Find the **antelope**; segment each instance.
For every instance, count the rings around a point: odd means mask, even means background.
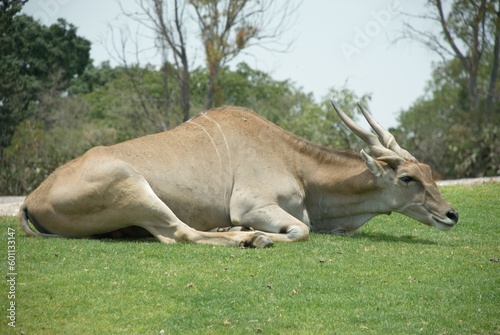
[[[451,230],[458,221],[458,213],[443,198],[433,180],[430,167],[417,161],[410,153],[399,146],[393,135],[381,127],[364,107],[357,105],[375,133],[366,130],[357,124],[332,101],[333,107],[345,125],[368,146],[368,152],[339,151],[317,145],[293,135],[248,109],[226,106],[202,113],[172,130],[142,137],[106,147],[94,147],[81,156],[56,169],[44,182],[27,197],[19,211],[20,226],[28,236],[86,238],[113,232],[128,231],[134,234],[144,230],[163,243],[184,242],[245,247],[267,247],[276,242],[294,242],[308,239],[310,231],[337,234],[352,234],[374,216],[397,212],[443,231]]]

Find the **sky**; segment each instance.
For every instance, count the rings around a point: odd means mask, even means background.
[[[282,38],[284,42],[293,41],[291,48],[283,53],[269,51],[255,46],[247,50],[248,55],[237,56],[232,65],[244,60],[252,67],[269,73],[276,80],[290,80],[306,92],[312,92],[317,100],[324,98],[331,87],[340,88],[344,85],[358,95],[371,94],[370,110],[381,125],[387,128],[397,126],[397,116],[423,94],[426,83],[431,77],[432,63],[440,60],[436,55],[418,43],[409,41],[394,43],[394,39],[402,29],[404,20],[409,21],[401,12],[417,15],[426,11],[425,1],[383,0],[304,0],[296,12],[294,18]],[[138,36],[140,47],[146,50],[152,42],[148,37],[153,35],[145,28],[135,28],[135,23],[122,14],[118,0],[31,0],[25,5],[23,12],[34,17],[48,26],[61,17],[78,28],[78,34],[92,42],[91,56],[95,65],[110,59],[113,66],[119,64],[112,59],[113,52],[111,26],[117,35],[117,27],[130,26],[134,36]],[[140,58],[141,62],[159,64],[159,56],[151,51]],[[120,5],[128,11],[137,11],[136,0],[122,0]],[[194,49],[191,57],[200,64],[203,60],[203,51]],[[420,28],[438,29],[427,22],[410,21]]]

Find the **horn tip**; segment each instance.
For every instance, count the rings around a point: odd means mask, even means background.
[[[362,102],[357,102],[357,105],[358,107],[365,116],[367,114],[370,115],[372,114],[360,103]]]

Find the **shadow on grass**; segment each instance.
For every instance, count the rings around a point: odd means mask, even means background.
[[[381,232],[359,232],[354,235],[344,237],[350,239],[369,240],[375,242],[407,243],[410,244],[432,245],[436,245],[440,244],[435,241],[420,238],[410,235],[391,235]],[[152,236],[130,237],[131,236],[111,237],[106,234],[99,236],[94,236],[93,239],[101,241],[105,243],[121,243],[125,242],[130,243],[160,243],[157,239]],[[329,234],[324,234],[316,233],[320,235],[327,235]]]
[[[420,238],[410,235],[405,235],[401,236],[395,235],[391,235],[380,232],[360,232],[352,236],[352,238],[359,239],[364,239],[376,242],[382,242],[405,243],[411,244],[434,245],[439,244],[435,241]]]
[[[154,243],[161,244],[158,240],[153,237],[147,238],[135,238],[131,237],[115,238],[108,238],[104,237],[106,238],[93,238],[91,239],[97,240],[103,243],[124,243],[147,244],[145,243],[150,244]]]
[[[103,242],[112,243],[126,242],[145,243],[149,243],[154,242],[158,243],[158,240],[153,237],[153,235],[143,228],[136,226],[130,226],[114,231],[110,232],[92,236],[91,239],[98,240]]]

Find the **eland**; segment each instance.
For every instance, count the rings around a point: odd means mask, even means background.
[[[412,155],[398,145],[392,135],[378,124],[364,107],[357,105],[375,133],[366,130],[357,124],[332,102],[334,108],[344,124],[368,146],[368,153],[362,149],[360,154],[326,148],[297,137],[249,110],[236,107],[223,107],[202,113],[172,130],[142,137],[106,147],[96,147],[57,169],[27,197],[19,212],[20,226],[28,236],[83,238],[123,231],[133,234],[146,231],[163,243],[184,242],[246,247],[267,247],[276,242],[289,242],[307,240],[310,231],[337,234],[351,234],[374,216],[398,212],[440,230],[450,230],[458,221],[458,214],[443,198],[433,180],[430,166],[418,162]]]

